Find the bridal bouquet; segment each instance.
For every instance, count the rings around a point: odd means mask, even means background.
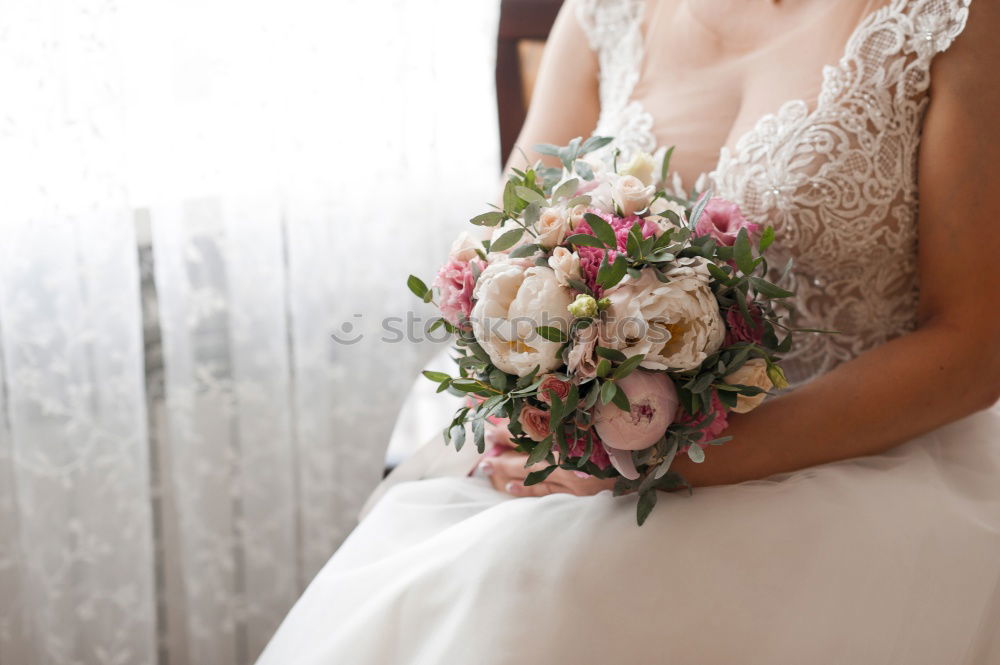
[[[442,326],[454,335],[458,373],[424,372],[440,388],[470,396],[443,433],[459,450],[470,435],[482,453],[485,448],[484,428],[489,419],[508,418],[512,445],[528,455],[527,465],[546,464],[526,477],[525,484],[539,483],[558,467],[602,478],[616,477],[615,494],[638,494],[637,522],[641,525],[656,503],[657,489],[674,489],[688,485],[670,466],[676,455],[685,454],[694,462],[705,461],[707,447],[724,444],[728,413],[746,413],[759,405],[770,391],[788,386],[778,360],[792,345],[791,331],[782,324],[772,302],[793,295],[770,281],[765,252],[775,239],[774,230],[746,221],[736,205],[706,192],[685,193],[667,185],[671,150],[636,155],[628,164],[618,164],[617,153],[602,160],[594,153],[612,139],[593,137],[561,147],[542,145],[537,150],[560,158],[562,169],[536,166],[510,173],[501,207],[473,217],[471,224],[492,229],[491,238],[479,242],[463,232],[431,287],[412,275],[407,285],[416,295],[441,310],[431,329]]]

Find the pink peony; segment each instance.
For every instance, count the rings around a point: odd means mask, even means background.
[[[559,397],[559,399],[565,401],[570,389],[570,384],[557,378],[552,375],[548,375],[542,381],[538,389],[538,399],[547,404],[552,404],[552,395]]]
[[[758,344],[762,341],[764,330],[763,320],[760,308],[753,304],[748,304],[748,309],[753,320],[752,324],[746,320],[739,308],[731,307],[725,312],[725,320],[727,329],[724,344],[728,346],[740,342],[750,342]]]
[[[691,425],[700,426],[707,422],[710,423],[702,431],[699,443],[710,441],[720,437],[728,426],[728,413],[718,396],[717,392],[713,391],[712,397],[711,410],[708,414],[703,413],[693,416],[683,411],[678,413],[677,423],[681,425]],[[687,446],[678,452],[682,453],[686,452]]]
[[[635,371],[617,383],[624,392],[630,401],[631,410],[627,412],[620,409],[613,403],[599,403],[595,411],[595,428],[607,446],[620,450],[641,450],[653,445],[661,438],[672,423],[678,406],[678,396],[672,381],[665,374],[642,371]]]
[[[567,438],[570,457],[580,457],[585,453],[588,441],[589,439],[593,445],[590,459],[599,469],[603,470],[612,464],[611,463],[607,450],[597,434],[592,430],[578,431],[574,434],[570,434]]]
[[[518,420],[526,435],[533,440],[539,442],[545,439],[549,435],[550,417],[549,412],[543,410],[525,403],[518,416]]]
[[[443,266],[436,277],[433,285],[439,289],[440,295],[439,308],[444,319],[453,325],[459,325],[462,320],[468,318],[472,310],[472,297],[475,283],[470,262],[451,260]],[[480,267],[484,267],[482,261],[477,261]]]
[[[762,227],[758,224],[750,222],[745,218],[737,205],[721,198],[713,197],[708,202],[696,224],[695,234],[699,236],[709,235],[714,238],[719,245],[732,247],[740,230],[744,228],[751,234],[758,232]]]
[[[626,251],[628,234],[633,225],[638,222],[641,226],[643,239],[656,235],[658,228],[654,222],[643,219],[635,215],[620,217],[594,209],[587,210],[603,219],[614,229],[616,237],[618,250],[622,252]],[[580,258],[581,272],[587,285],[595,295],[600,296],[601,291],[596,282],[598,270],[606,252],[610,263],[617,257],[617,251],[588,247],[578,247],[577,252]],[[576,228],[574,232],[579,234],[596,235],[586,221],[582,221]]]

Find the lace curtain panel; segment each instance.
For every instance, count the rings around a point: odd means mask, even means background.
[[[11,0],[0,4],[0,499],[0,665],[97,664],[241,665],[252,662],[301,590],[351,529],[362,502],[378,480],[393,418],[415,372],[437,347],[410,343],[383,329],[383,318],[423,311],[404,285],[408,272],[430,275],[467,216],[496,194],[498,157],[492,78],[497,0],[250,0]]]

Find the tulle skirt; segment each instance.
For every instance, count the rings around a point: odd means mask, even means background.
[[[585,664],[802,664],[997,665],[1000,661],[1000,410],[994,408],[925,435],[882,455],[843,461],[754,482],[696,490],[693,496],[664,494],[644,527],[635,526],[634,497],[552,495],[542,498],[510,498],[494,491],[484,479],[453,476],[402,483],[390,489],[310,585],[259,660],[257,665],[495,665],[516,663]]]

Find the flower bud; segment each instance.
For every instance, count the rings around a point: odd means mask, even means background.
[[[584,294],[579,294],[574,301],[567,308],[572,315],[577,318],[593,318],[598,312],[598,302],[592,296]]]

